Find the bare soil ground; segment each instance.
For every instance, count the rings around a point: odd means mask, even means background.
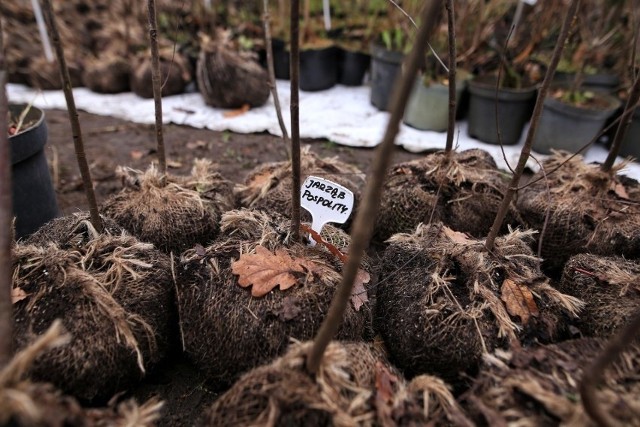
[[[234,182],[242,182],[249,171],[261,163],[286,160],[282,139],[265,133],[247,135],[196,129],[175,125],[168,125],[163,128],[170,171],[175,174],[187,174],[195,158],[209,158],[217,164],[222,175]],[[121,165],[143,170],[156,159],[154,126],[137,124],[117,119],[80,112],[80,121],[97,197],[99,203],[121,189],[121,183],[115,174],[115,167]],[[204,381],[199,373],[180,353],[180,349],[175,349],[175,356],[166,362],[164,366],[151,373],[135,390],[128,391],[123,397],[134,396],[141,402],[155,395],[165,401],[160,426],[192,426],[204,407],[214,401],[221,391]],[[46,110],[50,144],[46,148],[61,213],[65,214],[88,209],[76,160],[67,112],[60,110]],[[344,147],[325,140],[304,140],[302,144],[309,144],[312,151],[327,157],[337,156],[343,161],[356,165],[365,172],[369,169],[375,150]],[[399,162],[421,157],[398,148],[395,152],[394,162]]]

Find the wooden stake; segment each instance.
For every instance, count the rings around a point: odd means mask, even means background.
[[[554,52],[546,73],[545,77],[539,90],[530,125],[522,151],[511,181],[500,206],[496,217],[485,242],[485,247],[488,251],[492,251],[495,243],[495,240],[501,228],[516,190],[530,154],[533,142],[542,111],[545,98],[559,62],[570,28],[578,7],[579,0],[572,0],[562,25],[561,31],[556,42]]]
[[[349,302],[355,278],[359,269],[363,254],[371,238],[373,227],[372,218],[375,218],[378,212],[384,180],[393,156],[394,143],[417,72],[424,59],[423,55],[429,37],[436,27],[439,12],[442,8],[442,0],[432,0],[425,5],[422,12],[422,24],[419,29],[411,52],[408,57],[404,75],[396,80],[390,106],[391,113],[383,139],[377,150],[373,165],[371,176],[367,183],[364,194],[363,201],[359,208],[354,222],[351,243],[348,250],[348,261],[344,266],[342,280],[332,301],[329,311],[316,336],[306,362],[306,368],[312,374],[316,373],[325,350],[337,331],[342,321],[343,315]]]
[[[43,10],[44,15],[59,66],[68,113],[71,126],[76,156],[83,183],[83,185],[88,202],[91,222],[94,228],[100,233],[103,229],[102,222],[99,214],[90,172],[84,148],[81,129],[77,109],[75,103],[69,71],[67,66],[63,48],[52,6],[50,0],[42,0]]]

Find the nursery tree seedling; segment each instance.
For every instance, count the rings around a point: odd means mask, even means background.
[[[0,19],[0,369],[8,363],[12,356],[12,344],[13,314],[11,297],[12,279],[11,268],[12,260],[11,256],[12,232],[12,184],[10,154],[8,131],[8,102],[5,87],[7,76],[2,35],[2,24]]]
[[[333,223],[344,224],[348,219],[352,211],[354,203],[354,193],[341,185],[325,179],[313,176],[309,176],[302,185],[301,194],[301,206],[311,214],[313,219],[311,228],[319,234],[326,223]],[[311,245],[315,245],[315,240],[311,239]]]
[[[543,107],[543,103],[561,57],[565,42],[568,36],[570,27],[576,13],[579,4],[579,0],[572,0],[564,20],[561,31],[556,42],[555,49],[544,79],[540,88],[532,116],[529,130],[517,165],[493,224],[486,239],[485,246],[488,251],[493,250],[495,241],[509,208],[510,203],[518,188],[518,184],[530,155],[531,149]]]
[[[453,0],[447,0],[446,5],[448,24],[449,66],[449,80],[448,84],[449,88],[449,102],[447,135],[445,151],[448,153],[452,152],[455,126],[456,112],[456,45],[455,22],[455,17],[454,4]]]
[[[69,118],[71,125],[75,151],[89,207],[90,216],[92,225],[99,233],[103,231],[102,221],[99,215],[95,194],[92,183],[91,175],[85,153],[81,129],[72,89],[71,79],[64,54],[64,52],[52,6],[51,0],[42,0],[43,10],[56,55],[58,61]]]
[[[353,228],[352,239],[348,252],[349,258],[344,267],[342,280],[332,301],[329,311],[316,336],[306,361],[306,368],[312,375],[316,373],[325,350],[337,331],[352,292],[353,285],[357,275],[365,248],[370,240],[373,231],[371,218],[375,218],[379,207],[383,182],[393,154],[394,143],[417,72],[419,66],[423,60],[424,49],[429,37],[436,27],[438,12],[442,6],[442,1],[434,0],[423,7],[422,14],[422,24],[417,34],[413,48],[409,56],[404,76],[394,84],[394,90],[391,101],[391,113],[384,136],[375,157],[371,177],[367,184],[364,195],[364,200],[358,211]]]
[[[292,194],[291,231],[294,241],[299,241],[300,237],[299,233],[301,213],[300,208],[301,160],[300,155],[299,113],[299,17],[299,0],[292,0],[291,5],[290,22],[291,44],[290,83],[291,92],[290,97],[291,131],[291,156],[292,178]]]
[[[166,159],[162,125],[162,94],[159,52],[157,38],[157,21],[155,4],[155,0],[148,0],[148,12],[149,26],[150,44],[152,59],[152,79],[154,99],[155,115],[155,122],[157,146],[159,165],[159,169],[162,175],[166,175]]]

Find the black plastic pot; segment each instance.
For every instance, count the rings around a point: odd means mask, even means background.
[[[636,108],[633,115],[632,120],[621,146],[619,154],[623,156],[631,156],[640,162],[640,108]]]
[[[338,75],[338,51],[336,47],[332,46],[320,49],[305,49],[300,52],[300,89],[304,91],[319,91],[328,89],[332,87],[337,83]]]
[[[505,145],[513,145],[519,141],[524,126],[531,117],[532,109],[532,102],[536,93],[536,86],[520,89],[501,88],[496,95],[495,80],[487,79],[479,80],[475,79],[469,82],[469,89],[470,95],[468,117],[468,135],[486,143],[497,144],[501,141]],[[498,113],[498,128],[496,126],[496,101]],[[500,134],[500,140],[498,136],[498,129]]]
[[[581,88],[592,90],[597,92],[612,93],[620,86],[620,80],[617,75],[609,73],[597,73],[595,74],[584,74],[582,78],[583,79]],[[554,82],[565,85],[570,85],[576,75],[573,73],[558,72],[554,78]]]
[[[618,99],[606,94],[599,95],[607,102],[608,106],[602,109],[584,108],[565,103],[549,96],[544,100],[544,107],[533,143],[533,150],[542,154],[549,154],[552,148],[574,153],[594,138],[603,127],[607,119],[616,112],[621,103]]]
[[[33,125],[16,135],[8,137],[11,147],[13,206],[13,210],[16,217],[15,227],[17,240],[34,232],[42,225],[59,215],[55,192],[52,182],[45,154],[44,147],[47,141],[47,130],[44,112],[37,108],[31,107],[25,118],[25,123],[35,121]],[[9,105],[10,114],[16,118],[26,108],[26,105]]]
[[[274,66],[274,72],[276,79],[290,80],[290,53],[285,42],[280,39],[272,39],[272,46]]]
[[[362,52],[340,49],[339,73],[338,83],[348,86],[359,86],[363,84],[364,77],[370,66],[371,56]]]
[[[402,62],[404,58],[404,53],[397,51],[391,51],[382,46],[375,44],[371,44],[371,104],[381,110],[388,110],[390,97],[396,77],[400,71]]]

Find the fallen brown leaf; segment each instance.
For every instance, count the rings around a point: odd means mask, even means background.
[[[370,274],[364,270],[359,269],[356,276],[350,299],[355,311],[359,311],[362,306],[369,301],[367,292],[364,286],[365,283],[369,283],[370,279]]]
[[[398,378],[394,375],[379,361],[376,361],[375,370],[376,377],[375,381],[376,393],[375,397],[377,414],[382,426],[385,427],[396,426],[392,416],[393,408],[394,384],[398,383]]]
[[[245,113],[250,110],[250,105],[248,104],[244,104],[243,106],[238,109],[230,110],[224,113],[223,116],[225,118],[233,118],[241,115]]]
[[[22,289],[18,287],[11,289],[11,296],[12,304],[14,304],[28,297],[28,294]]]
[[[293,258],[283,249],[277,249],[275,254],[271,252],[263,246],[257,245],[255,254],[246,253],[241,255],[239,259],[232,263],[232,273],[238,275],[238,284],[243,287],[247,287],[252,286],[251,294],[255,297],[260,297],[265,295],[277,286],[282,290],[286,290],[299,282],[293,273],[306,273],[310,271],[316,271],[319,267],[314,263],[299,257]]]
[[[536,317],[539,315],[539,311],[534,299],[532,292],[525,286],[517,283],[510,279],[505,279],[501,289],[501,298],[508,312],[512,316],[519,316],[523,324],[526,324],[531,316]]]
[[[178,169],[182,167],[183,165],[181,162],[177,161],[167,161],[167,163],[166,164],[168,168]]]
[[[139,150],[131,150],[130,152],[130,156],[132,160],[139,160],[144,156],[144,152]]]
[[[620,198],[625,199],[629,199],[629,196],[623,184],[620,183],[615,181],[612,181],[610,186],[610,190],[611,190]]]
[[[458,232],[453,230],[447,226],[443,227],[445,235],[452,241],[455,243],[461,244],[465,244],[469,243],[470,239],[465,233]]]

